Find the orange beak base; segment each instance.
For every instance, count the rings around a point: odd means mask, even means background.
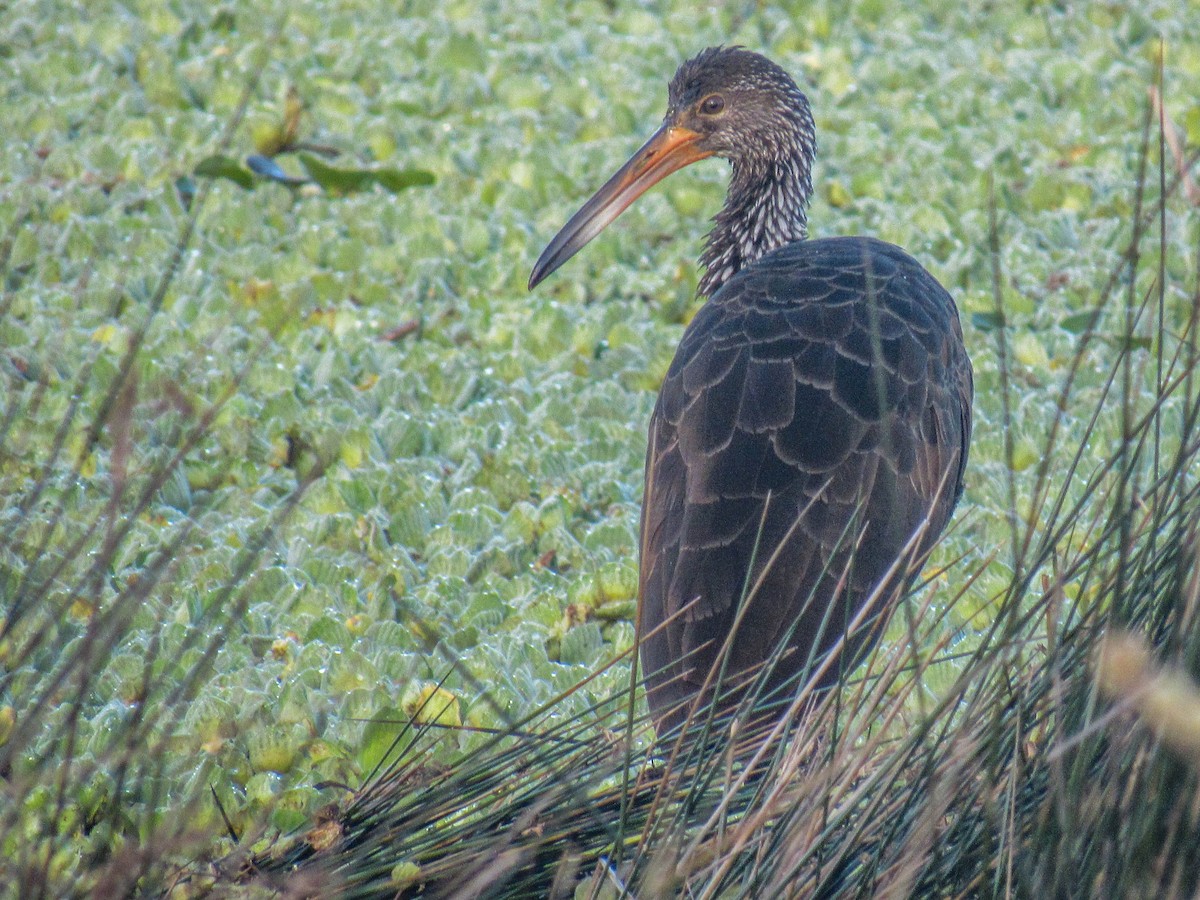
[[[702,135],[689,129],[665,124],[577,211],[547,246],[535,264],[528,284],[530,291],[592,240],[648,189],[672,173],[692,163],[713,155],[711,151],[701,149],[696,145]]]

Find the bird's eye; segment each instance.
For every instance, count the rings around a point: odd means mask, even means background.
[[[705,115],[716,115],[722,112],[725,106],[724,98],[719,94],[712,94],[702,100],[699,108],[701,113]]]

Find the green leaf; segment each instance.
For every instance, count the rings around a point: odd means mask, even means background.
[[[1067,316],[1060,323],[1062,328],[1071,333],[1079,334],[1093,328],[1098,320],[1100,312],[1099,308],[1086,310]]]
[[[304,637],[305,642],[320,641],[329,646],[343,648],[349,647],[353,643],[353,639],[345,624],[329,616],[323,616],[311,624]]]
[[[426,186],[434,184],[436,179],[432,172],[419,169],[380,169],[375,171],[375,178],[380,185],[389,191],[395,193],[410,187],[419,186]]]
[[[974,326],[980,330],[984,331],[988,331],[1003,327],[1006,323],[1003,314],[998,312],[977,312],[972,314],[971,319]]]
[[[312,180],[328,191],[336,193],[350,193],[365,190],[377,183],[390,192],[396,193],[409,187],[434,184],[435,179],[432,173],[417,169],[405,169],[343,168],[330,166],[312,154],[302,153],[298,156]]]
[[[1049,355],[1045,347],[1034,333],[1026,333],[1016,336],[1011,345],[1013,358],[1022,365],[1038,371],[1048,371],[1050,367]]]
[[[398,739],[407,725],[410,718],[397,708],[387,707],[380,710],[365,726],[358,756],[361,769],[364,774],[371,773],[387,759],[394,756],[397,749]]]
[[[302,152],[299,157],[312,180],[328,191],[339,193],[357,192],[369,188],[375,181],[374,174],[364,169],[346,169],[329,166],[314,155]]]
[[[594,664],[603,645],[603,635],[597,622],[586,622],[569,630],[562,636],[559,653],[560,661],[567,664]]]
[[[213,155],[206,158],[196,165],[194,173],[197,177],[222,178],[232,181],[245,189],[251,189],[254,185],[254,176],[235,159],[222,155]]]

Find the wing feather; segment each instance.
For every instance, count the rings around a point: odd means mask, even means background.
[[[649,679],[651,708],[661,725],[674,725],[668,712],[702,685],[731,629],[739,603],[749,602],[741,629],[730,642],[730,671],[754,671],[788,637],[790,654],[774,673],[778,681],[800,672],[810,657],[827,651],[922,526],[917,552],[925,553],[943,529],[960,494],[970,434],[971,374],[953,301],[942,287],[902,250],[872,239],[837,238],[789,245],[741,272],[712,297],[686,330],[651,419],[642,525],[641,626],[643,636],[674,616],[673,622],[642,641],[642,661]],[[845,656],[851,665],[878,634],[878,627],[853,639]],[[884,588],[899,587],[915,574],[916,565],[900,567],[904,575]]]

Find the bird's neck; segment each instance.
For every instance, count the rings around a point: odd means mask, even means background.
[[[789,243],[805,239],[807,235],[807,205],[812,190],[809,165],[798,155],[755,161],[735,160],[725,206],[717,215],[699,261],[706,269],[698,288],[699,296],[710,296],[739,271],[768,253]]]

